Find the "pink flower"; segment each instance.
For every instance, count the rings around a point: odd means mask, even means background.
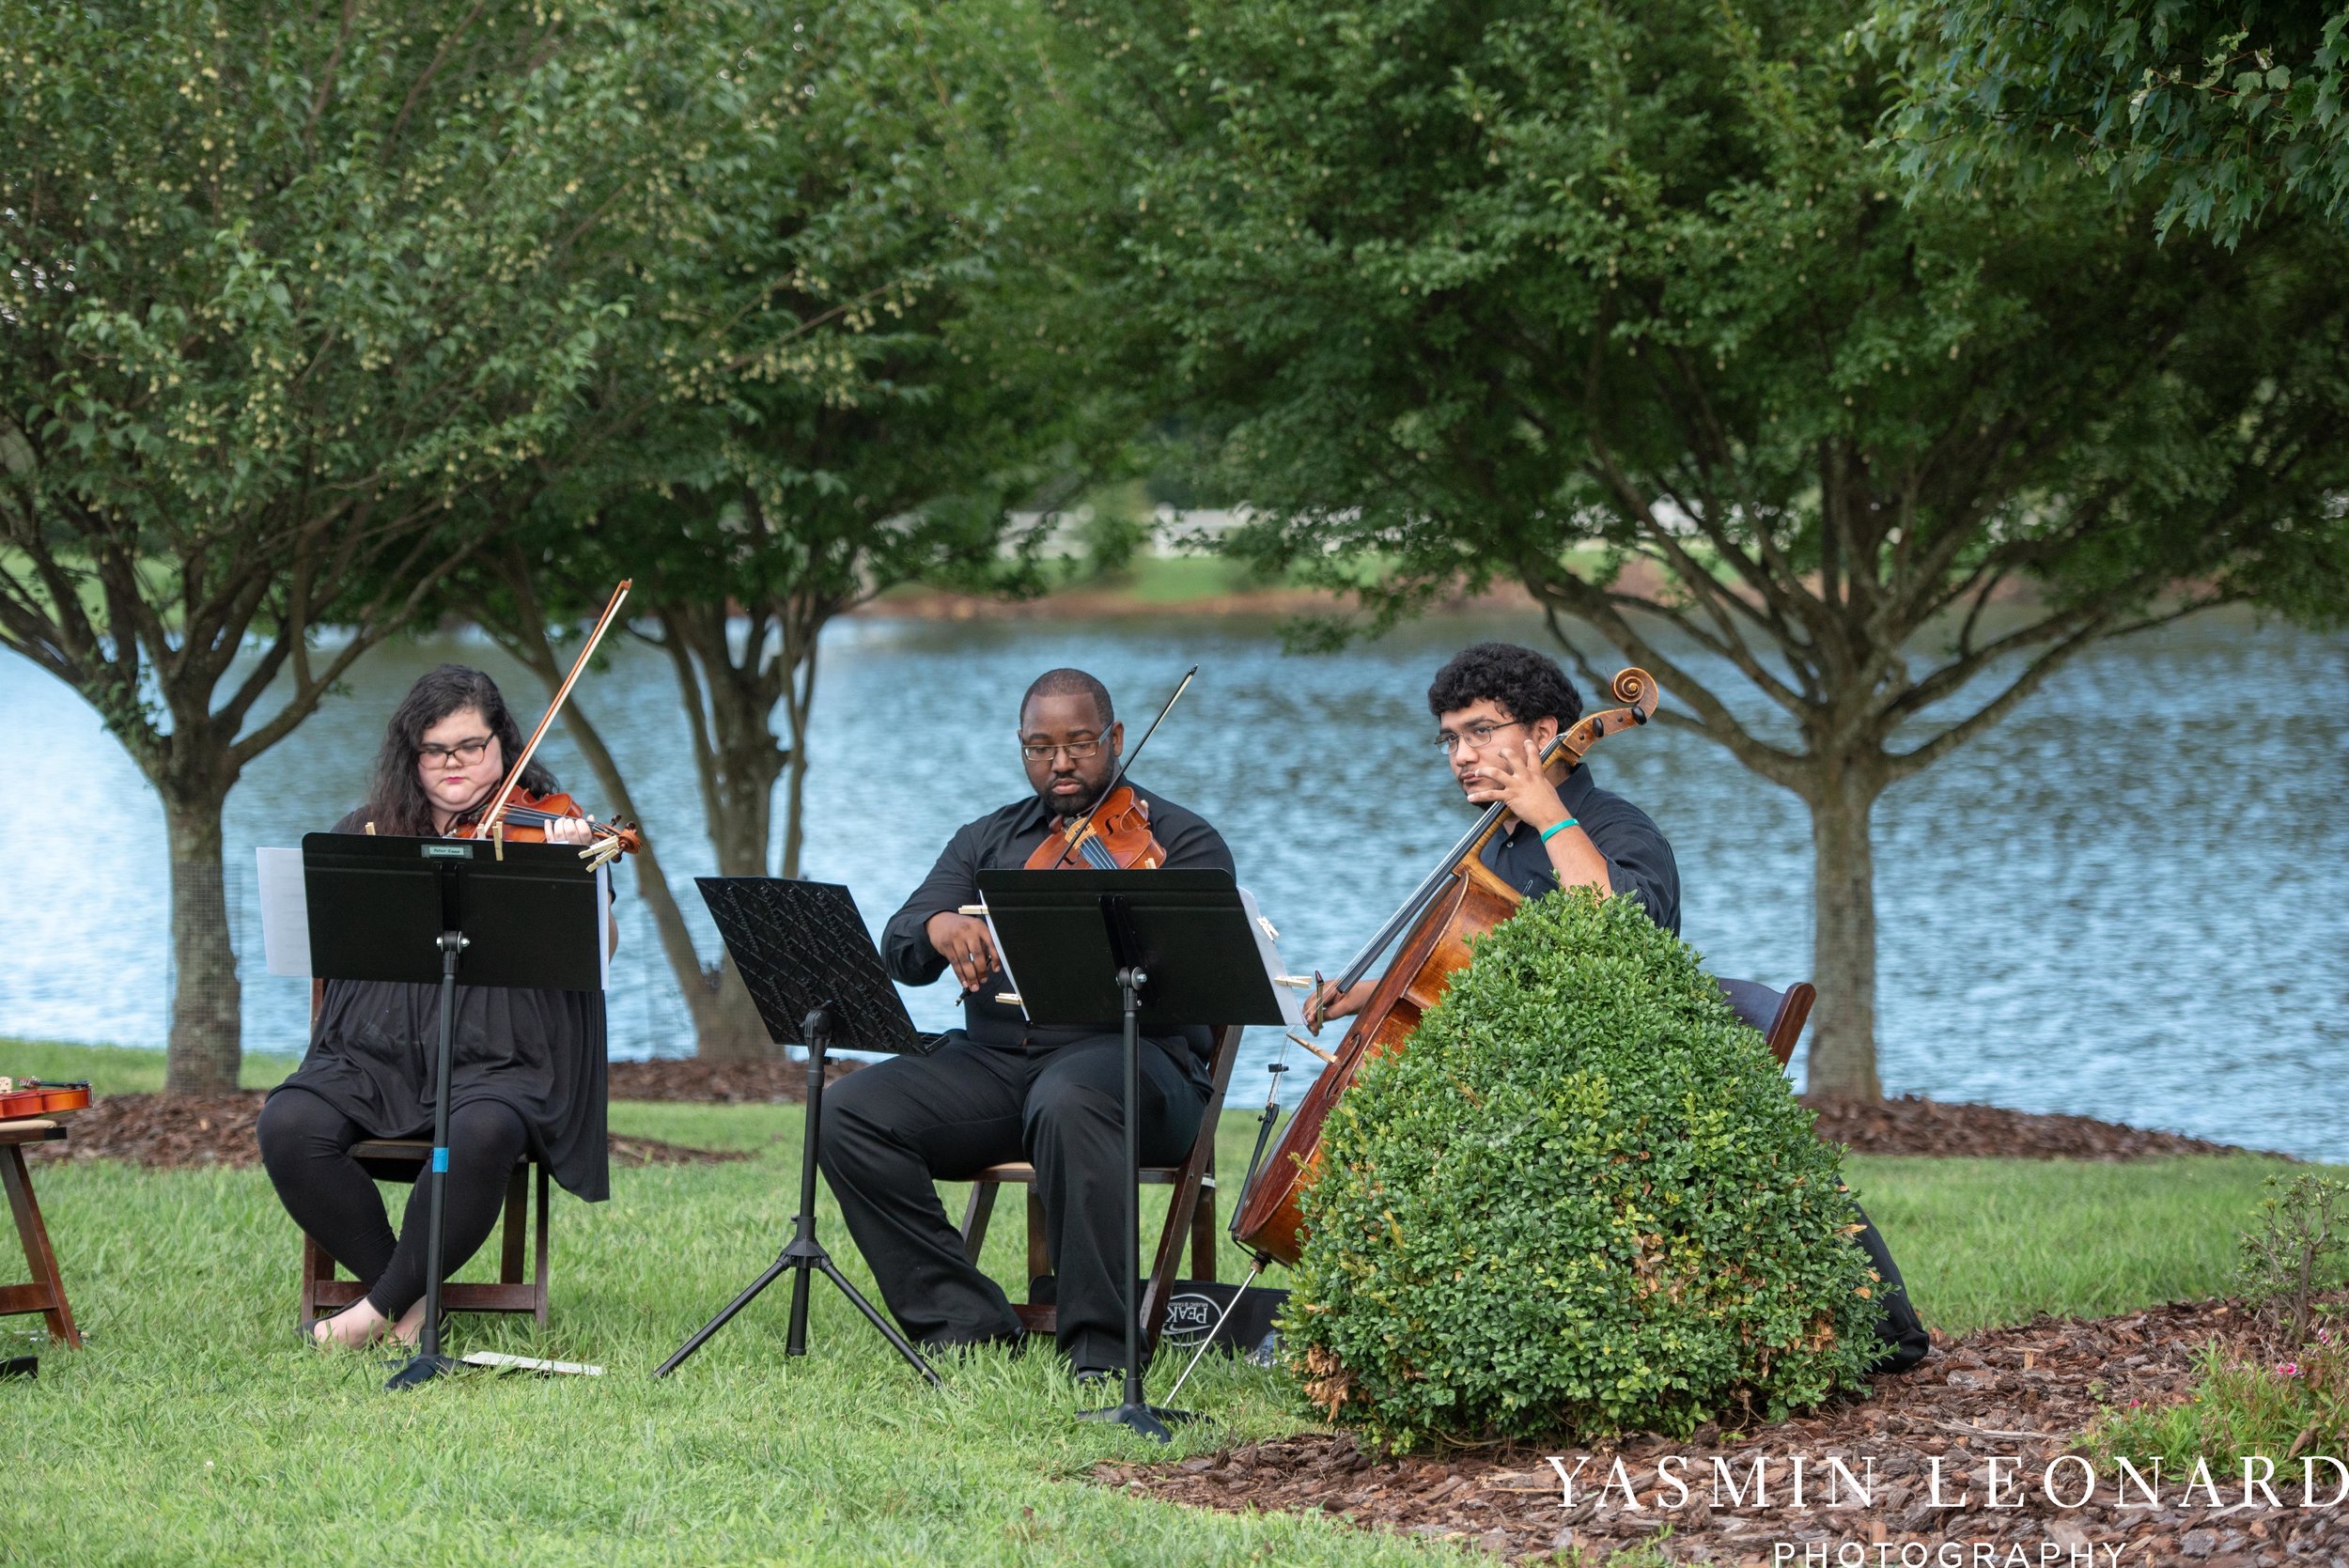
[[[2301,1370],[2296,1362],[2291,1361],[2279,1362],[2275,1371],[2279,1377],[2293,1378],[2300,1375]]]

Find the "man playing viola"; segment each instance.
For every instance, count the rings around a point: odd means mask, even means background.
[[[1680,921],[1680,881],[1672,849],[1654,822],[1638,807],[1595,784],[1588,762],[1553,776],[1563,764],[1542,765],[1542,752],[1584,710],[1580,695],[1555,661],[1532,649],[1490,642],[1465,649],[1438,673],[1426,695],[1439,746],[1468,800],[1481,807],[1504,801],[1509,813],[1481,852],[1486,866],[1530,899],[1563,886],[1586,886],[1637,897],[1657,924],[1677,934]],[[1318,994],[1313,1019],[1348,1016],[1366,1004],[1377,983],[1367,979],[1341,996],[1333,982]]]
[[[852,1074],[827,1090],[818,1160],[898,1325],[925,1348],[1019,1342],[1021,1326],[1001,1288],[969,1261],[932,1184],[967,1179],[992,1164],[1022,1160],[1034,1164],[1056,1276],[1057,1344],[1081,1376],[1123,1366],[1122,1196],[1125,1184],[1121,1024],[1038,1028],[996,996],[1008,985],[984,920],[958,911],[980,901],[979,870],[1020,867],[1051,832],[1079,818],[1107,792],[1125,739],[1105,687],[1083,671],[1055,668],[1035,679],[1020,705],[1018,742],[1033,794],[963,826],[882,933],[882,953],[894,980],[926,986],[951,968],[961,987],[966,1022],[927,1057],[897,1057]],[[1201,1027],[1145,1040],[1141,1064],[1141,1155],[1148,1164],[1180,1159],[1196,1135],[1207,1095],[1210,1031]],[[1224,841],[1204,818],[1126,780],[1148,811],[1167,868],[1234,870]]]

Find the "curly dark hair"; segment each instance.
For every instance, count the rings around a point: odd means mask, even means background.
[[[1572,724],[1583,712],[1583,702],[1578,691],[1555,660],[1531,648],[1490,641],[1473,645],[1457,654],[1436,675],[1427,692],[1430,714],[1439,717],[1483,700],[1491,700],[1514,721],[1528,722],[1553,716],[1562,729]]]
[[[468,707],[481,712],[509,768],[521,751],[524,740],[496,685],[485,672],[451,662],[428,672],[415,682],[395,710],[374,765],[366,814],[381,832],[403,836],[429,836],[436,832],[431,802],[419,779],[418,751],[424,732],[450,715]],[[553,775],[534,758],[521,782],[524,789],[544,795],[557,788]]]

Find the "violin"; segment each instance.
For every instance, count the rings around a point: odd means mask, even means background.
[[[494,834],[507,843],[549,843],[548,825],[558,820],[583,820],[590,827],[590,842],[582,858],[595,852],[599,862],[615,854],[638,852],[642,847],[641,831],[632,823],[595,821],[567,792],[537,794],[517,788],[495,824]],[[477,822],[453,824],[448,836],[465,838],[490,837],[493,831]],[[608,842],[614,846],[606,853],[599,847]]]
[[[623,853],[635,853],[644,847],[641,833],[633,823],[596,823],[570,796],[557,792],[538,795],[519,787],[529,762],[606,631],[614,621],[633,581],[622,579],[532,735],[484,813],[475,821],[452,827],[451,836],[491,840],[501,859],[506,842],[549,842],[548,825],[558,819],[587,820],[591,837],[579,858],[592,868],[600,867]]]
[[[1506,813],[1505,804],[1494,801],[1357,955],[1336,984],[1340,995],[1359,982],[1405,927],[1410,928],[1396,955],[1319,1078],[1303,1098],[1269,1161],[1249,1181],[1233,1221],[1232,1234],[1260,1259],[1294,1265],[1301,1250],[1303,1229],[1299,1200],[1322,1169],[1322,1126],[1367,1060],[1404,1049],[1424,1014],[1447,991],[1452,975],[1471,961],[1470,942],[1515,914],[1525,896],[1483,864],[1480,853]],[[1545,766],[1561,755],[1572,766],[1602,737],[1648,722],[1658,699],[1654,678],[1633,666],[1616,675],[1611,692],[1625,706],[1585,716],[1555,738],[1542,755]]]

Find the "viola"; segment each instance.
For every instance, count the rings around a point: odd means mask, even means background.
[[[1023,864],[1023,869],[1157,869],[1164,864],[1166,851],[1151,832],[1148,806],[1123,780],[1132,758],[1137,757],[1197,674],[1196,664],[1188,671],[1131,751],[1122,757],[1106,791],[1086,813],[1048,835]]]
[[[1091,812],[1048,835],[1023,864],[1025,869],[1158,869],[1165,860],[1165,850],[1152,833],[1147,804],[1129,786],[1121,784],[1107,792]]]
[[[1368,1059],[1404,1049],[1424,1014],[1447,991],[1452,975],[1470,962],[1470,942],[1516,913],[1524,896],[1483,864],[1480,852],[1505,815],[1505,805],[1495,801],[1370,939],[1336,982],[1340,995],[1359,982],[1406,926],[1409,928],[1397,954],[1321,1075],[1305,1095],[1274,1152],[1245,1190],[1231,1229],[1236,1239],[1264,1260],[1295,1265],[1304,1234],[1299,1200],[1322,1169],[1322,1127]],[[1557,737],[1544,753],[1545,765],[1562,756],[1573,765],[1599,737],[1647,722],[1658,701],[1653,676],[1633,666],[1616,675],[1612,694],[1626,706],[1587,715]]]

